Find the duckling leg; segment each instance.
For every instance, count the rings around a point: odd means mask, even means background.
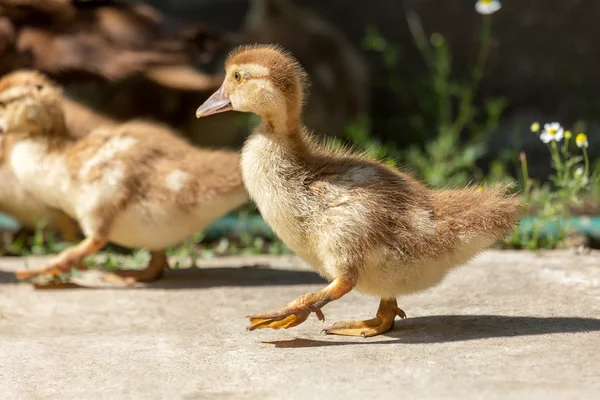
[[[299,325],[307,319],[311,312],[315,312],[319,320],[324,321],[324,316],[321,310],[322,307],[332,301],[340,298],[351,290],[354,286],[353,282],[341,278],[337,278],[325,288],[317,292],[305,294],[299,297],[280,310],[274,312],[262,314],[256,314],[248,316],[251,324],[247,329],[250,330],[269,328],[274,329],[287,329]]]
[[[332,334],[350,336],[356,336],[369,337],[384,333],[392,329],[394,325],[395,317],[406,318],[405,312],[398,307],[395,299],[382,299],[375,318],[363,321],[345,321],[336,323],[331,327],[323,331],[327,334]]]
[[[163,276],[164,270],[169,268],[168,261],[164,250],[162,251],[151,251],[151,259],[146,268],[142,270],[124,270],[113,272],[113,275],[123,278],[128,278],[134,282],[149,282],[157,280]]]
[[[71,271],[77,265],[81,263],[85,257],[95,253],[105,246],[108,241],[97,237],[88,237],[77,245],[66,249],[57,255],[45,266],[38,269],[24,270],[15,272],[17,279],[27,280],[42,275],[56,276]]]

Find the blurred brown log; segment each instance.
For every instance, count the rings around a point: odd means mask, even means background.
[[[149,73],[152,79],[156,79],[160,82],[166,66],[175,66],[180,69],[191,63],[210,61],[215,53],[226,43],[224,38],[210,31],[202,24],[184,23],[164,15],[150,6],[143,4],[122,4],[108,0],[0,0],[0,75],[19,68],[32,68],[40,70],[64,84],[94,79],[115,81],[139,74]],[[189,90],[208,90],[215,83],[199,71],[194,74],[187,72]],[[153,73],[153,68],[161,67],[162,74]],[[172,78],[167,81],[167,86],[172,82]],[[176,83],[179,89],[182,84]]]

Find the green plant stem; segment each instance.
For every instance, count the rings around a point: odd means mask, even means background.
[[[529,177],[528,170],[528,166],[526,156],[524,152],[522,152],[520,158],[522,170],[522,173],[524,181],[524,192],[526,196],[529,196],[530,191],[531,187],[531,183]]]
[[[558,148],[556,141],[552,140],[550,147],[551,155],[554,161],[556,172],[557,170],[558,176],[562,176],[563,168]]]
[[[491,44],[491,39],[492,19],[491,15],[483,15],[483,23],[481,45],[480,51],[477,60],[477,62],[473,71],[473,81],[472,86],[475,90],[483,77],[484,67],[490,52]]]
[[[584,147],[582,147],[584,158],[585,165],[584,174],[585,177],[588,178],[589,170],[589,159],[587,151],[588,150]]]
[[[562,149],[563,153],[563,157],[567,158],[568,150],[569,140],[571,140],[567,137],[565,137],[565,139],[563,143],[563,147]]]
[[[452,126],[452,103],[449,88],[448,75],[449,77],[449,71],[438,67],[443,63],[439,61],[435,64],[438,66],[436,69],[434,79],[436,82],[435,86],[438,91],[439,101],[439,117],[440,121],[439,130],[444,136]],[[439,58],[443,58],[445,54],[439,54],[445,50],[438,49],[436,56]]]
[[[435,57],[425,33],[418,14],[412,10],[406,10],[406,17],[409,30],[429,70],[432,71],[435,69]]]
[[[473,70],[472,82],[469,88],[464,90],[460,100],[459,113],[452,127],[452,135],[457,136],[459,135],[469,121],[472,114],[472,105],[473,99],[478,89],[484,74],[485,65],[488,58],[491,47],[491,39],[492,19],[491,15],[483,15],[483,25],[481,37],[481,45],[475,66]]]
[[[565,139],[563,143],[562,151],[563,159],[566,160],[568,159],[569,139],[570,140],[568,137],[565,137]],[[570,178],[570,169],[566,163],[564,173],[562,178],[563,182],[567,182]]]

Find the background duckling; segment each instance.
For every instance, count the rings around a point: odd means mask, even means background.
[[[48,206],[59,209],[78,221],[86,238],[81,243],[62,252],[42,268],[18,272],[17,277],[25,279],[44,274],[53,275],[68,271],[81,263],[84,257],[98,251],[109,241],[126,247],[151,249],[153,258],[145,271],[120,271],[119,276],[141,280],[158,278],[167,264],[164,249],[181,241],[193,233],[201,230],[212,221],[245,203],[248,199],[239,170],[239,153],[228,151],[202,150],[194,148],[167,128],[153,123],[138,121],[94,130],[83,138],[75,139],[69,135],[65,122],[59,93],[52,87],[36,85],[9,89],[0,93],[0,101],[4,106],[0,114],[0,123],[4,128],[4,153],[8,163],[23,188]],[[125,279],[120,283],[130,283],[132,279]]]
[[[58,231],[66,241],[76,241],[80,234],[79,227],[75,221],[59,210],[49,207],[24,190],[15,176],[13,172],[5,162],[2,145],[2,135],[4,127],[0,125],[0,212],[9,214],[18,220],[25,231],[34,231],[42,225],[44,230]],[[26,84],[46,84],[46,78],[31,70],[9,74],[0,79],[0,92],[10,88],[22,86]],[[3,106],[0,103],[0,111]]]
[[[39,228],[41,222],[45,230],[58,231],[66,241],[73,242],[77,240],[81,234],[78,223],[59,210],[49,207],[24,190],[17,180],[9,166],[5,163],[0,163],[0,212],[9,214],[18,220],[26,231],[33,231]],[[93,129],[98,127],[115,125],[117,121],[65,96],[60,93],[65,116],[68,133],[77,137],[85,136]],[[24,69],[7,74],[0,79],[0,93],[10,89],[35,86],[50,86],[60,91],[57,85],[45,75],[37,71]]]
[[[52,88],[59,97],[62,104],[63,112],[68,133],[73,136],[78,137],[83,137],[95,128],[113,126],[119,123],[117,120],[107,115],[80,102],[74,100],[63,93],[62,88],[45,74],[36,70],[28,69],[21,69],[4,75],[0,80],[0,92],[15,88],[29,88],[33,86],[47,87]]]
[[[25,231],[29,232],[33,232],[37,229],[41,228],[45,231],[52,231],[59,232],[63,239],[70,242],[77,240],[80,233],[79,227],[75,221],[59,210],[48,207],[23,189],[13,172],[6,164],[2,163],[0,166],[0,212],[10,215],[19,221]],[[1,151],[2,134],[0,131],[0,153]]]
[[[304,98],[305,74],[296,60],[279,47],[259,45],[239,48],[231,53],[225,64],[226,77],[220,89],[196,111],[198,118],[230,109],[257,114],[262,120],[244,146],[242,153],[242,174],[249,193],[265,219],[284,242],[332,283],[322,290],[304,295],[275,312],[250,316],[250,330],[265,328],[288,328],[301,324],[313,311],[323,321],[322,307],[353,289],[382,298],[376,317],[372,320],[339,322],[325,331],[331,334],[373,336],[392,329],[395,316],[406,317],[395,301],[398,296],[420,291],[438,284],[451,269],[464,263],[513,229],[519,214],[520,204],[516,198],[504,195],[505,187],[485,189],[432,190],[406,174],[349,152],[336,152],[318,144],[302,125],[301,112]]]

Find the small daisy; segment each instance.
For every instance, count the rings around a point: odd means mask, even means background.
[[[552,141],[560,142],[563,138],[564,130],[560,123],[555,122],[553,123],[548,123],[544,125],[544,128],[539,138],[545,143],[549,143]]]
[[[476,3],[475,8],[477,12],[481,14],[486,15],[492,14],[496,12],[501,9],[501,4],[499,0],[478,0]]]
[[[583,174],[584,173],[584,169],[583,167],[579,167],[574,171],[574,175],[576,178],[580,178]]]
[[[530,129],[533,133],[538,133],[540,130],[540,124],[537,122],[535,122],[531,124]]]
[[[575,141],[578,148],[585,148],[587,149],[589,145],[587,138],[587,136],[583,133],[579,133],[576,137]]]

